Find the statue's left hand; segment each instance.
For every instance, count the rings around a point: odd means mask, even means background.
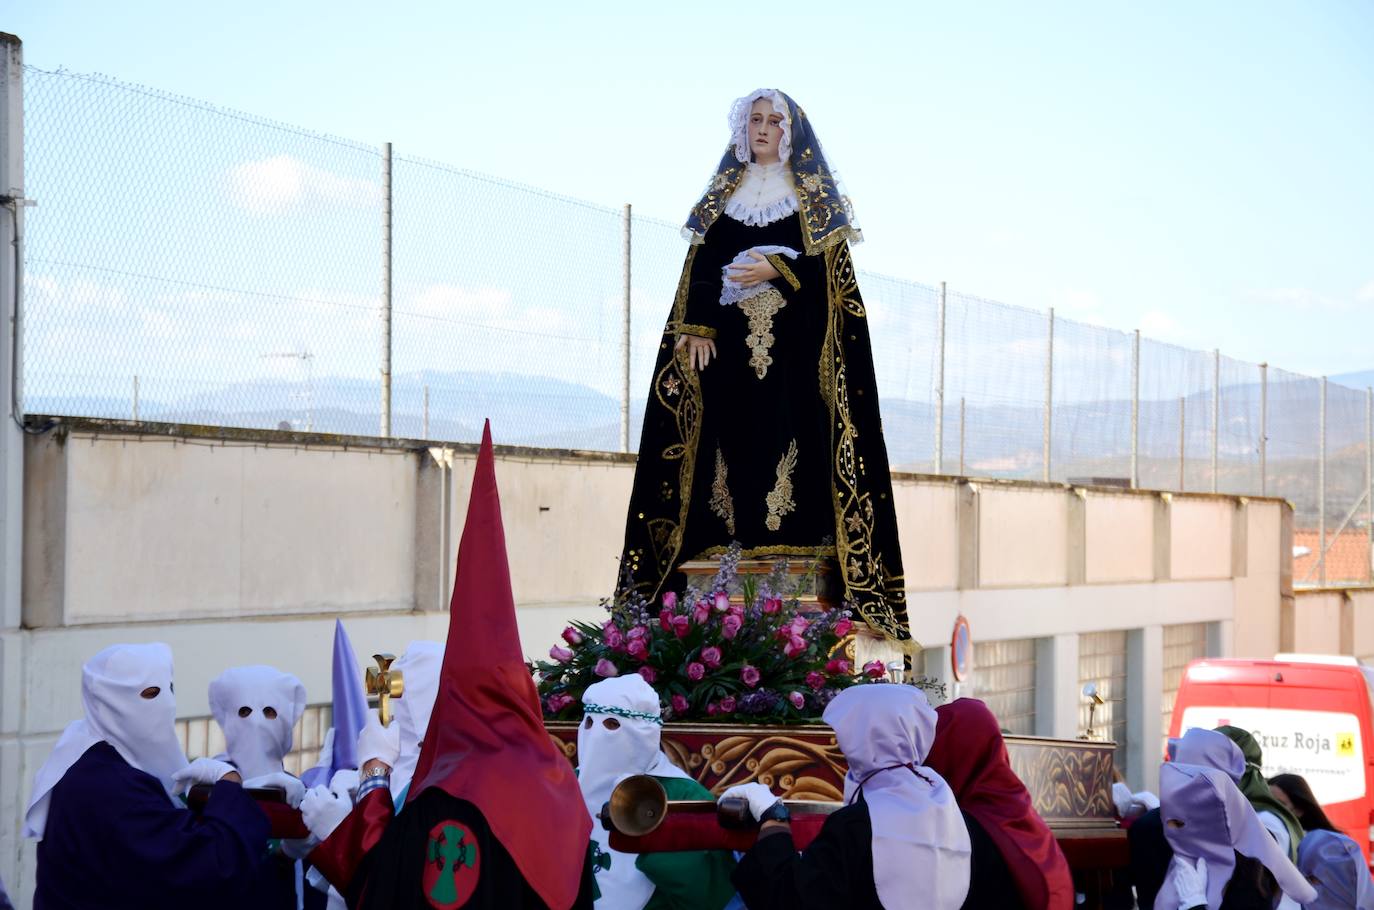
[[[762,254],[751,250],[748,255],[752,261],[747,264],[729,266],[730,278],[745,288],[780,277],[780,273]]]

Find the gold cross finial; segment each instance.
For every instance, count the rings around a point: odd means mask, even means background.
[[[402,671],[390,668],[396,656],[388,653],[373,654],[377,666],[366,669],[365,684],[368,697],[377,699],[380,724],[389,726],[392,716],[390,700],[394,698],[402,698],[404,690],[404,684]]]

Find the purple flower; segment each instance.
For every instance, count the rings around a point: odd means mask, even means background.
[[[572,659],[574,655],[571,650],[557,646],[552,646],[549,652],[549,656],[555,661],[559,663],[566,663]]]
[[[629,656],[636,660],[642,661],[648,658],[648,646],[643,638],[636,638],[629,641],[627,649]]]
[[[738,714],[754,716],[764,716],[776,713],[781,705],[781,700],[776,692],[766,689],[759,689],[745,693],[738,699]]]
[[[631,641],[647,637],[648,633],[647,627],[643,625],[636,625],[628,631],[626,635],[627,639]]]
[[[720,700],[719,705],[720,712],[726,714],[733,713],[736,708],[736,700],[734,696],[726,696]]]
[[[686,697],[680,694],[674,694],[671,699],[671,706],[675,715],[681,715],[686,713],[689,708],[689,703]]]
[[[662,597],[662,604],[665,609],[669,611],[674,610],[677,604],[677,596],[675,592],[671,591],[666,591]]]
[[[721,630],[721,635],[724,640],[733,640],[739,632],[744,622],[740,616],[731,613],[726,615],[722,621]]]
[[[638,668],[637,672],[641,675],[645,682],[651,685],[655,683],[657,679],[657,672],[650,666],[646,665]]]
[[[686,637],[690,631],[690,618],[684,615],[677,615],[672,618],[673,631],[679,639]]]
[[[730,605],[729,597],[726,592],[722,591],[715,594],[714,601],[714,610],[718,613],[724,613],[729,609]]]
[[[605,678],[609,678],[618,676],[619,672],[615,664],[606,658],[602,658],[595,664],[594,673],[597,675]]]
[[[794,690],[787,695],[788,699],[794,707],[800,710],[804,707],[805,701],[804,695],[799,691]]]
[[[744,665],[741,670],[741,679],[745,684],[751,688],[756,687],[760,679],[760,673],[758,669],[750,665]]]
[[[701,652],[701,661],[708,667],[714,669],[720,666],[722,655],[720,649],[714,646],[705,647]]]
[[[704,600],[698,602],[693,609],[692,618],[693,622],[699,625],[706,623],[710,615],[710,605]]]
[[[705,672],[705,668],[703,664],[695,661],[689,663],[687,669],[687,675],[690,680],[696,682],[704,678]]]
[[[562,631],[562,637],[569,645],[576,646],[581,644],[584,640],[584,636],[574,627],[568,626]]]

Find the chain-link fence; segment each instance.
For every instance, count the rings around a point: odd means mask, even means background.
[[[391,353],[390,425],[393,436],[472,442],[489,416],[506,444],[612,451],[637,440],[649,375],[686,249],[676,225],[636,216],[628,220],[632,254],[624,258],[626,213],[397,153],[386,182],[382,150],[101,77],[25,68],[26,193],[39,204],[26,212],[23,402],[26,412],[376,435],[382,423],[384,249],[389,249]],[[887,443],[895,469],[1195,491],[1281,495],[1295,503],[1298,527],[1360,535],[1369,534],[1369,393],[888,276],[861,272],[860,283],[869,311]],[[382,234],[388,201],[393,233]]]

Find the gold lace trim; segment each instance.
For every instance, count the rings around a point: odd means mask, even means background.
[[[786,302],[779,291],[771,288],[755,296],[739,302],[739,306],[748,318],[749,332],[744,341],[751,351],[749,364],[754,370],[758,379],[766,378],[768,367],[774,362],[769,352],[775,340],[772,330],[773,318],[779,310],[786,306]]]
[[[780,254],[771,254],[766,257],[767,261],[773,265],[783,279],[787,281],[793,291],[800,290],[800,282],[789,266],[786,257]]]
[[[697,325],[693,324],[681,323],[676,326],[676,334],[681,335],[690,335],[705,338],[712,339],[716,338],[718,333],[716,329],[708,326]]]
[[[769,512],[764,525],[771,531],[779,531],[783,516],[795,510],[796,506],[793,496],[793,489],[791,475],[796,466],[798,454],[797,442],[794,438],[790,443],[787,451],[780,461],[776,469],[776,483],[773,490],[765,497]]]
[[[735,516],[733,499],[730,493],[727,482],[728,469],[721,450],[718,445],[716,453],[715,472],[712,488],[712,495],[709,501],[709,506],[713,512],[725,522],[727,532],[731,535],[735,535]]]

